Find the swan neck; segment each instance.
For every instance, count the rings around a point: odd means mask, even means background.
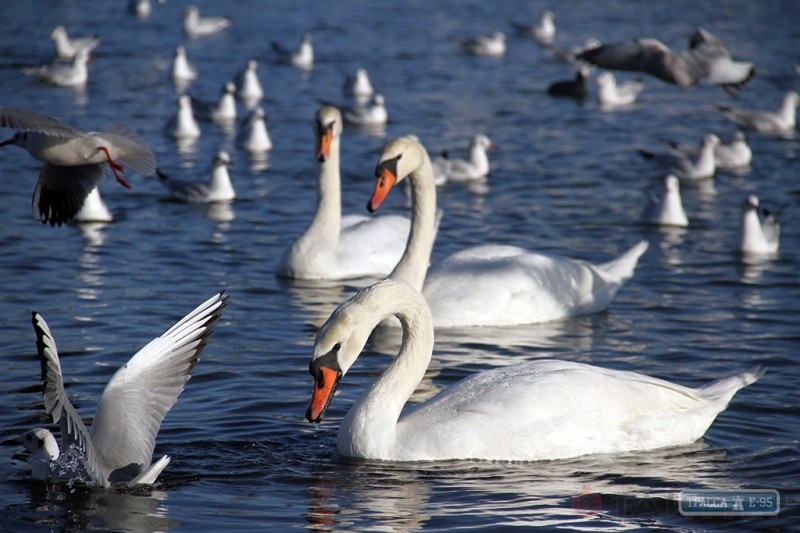
[[[339,137],[334,136],[331,143],[329,156],[326,161],[318,162],[318,169],[319,175],[317,187],[317,210],[308,231],[325,238],[327,242],[337,243],[339,238],[341,222],[341,193],[340,160],[340,141]]]
[[[400,261],[388,278],[407,282],[418,291],[422,290],[430,261],[435,231],[436,207],[436,191],[433,172],[430,160],[426,152],[424,151],[422,164],[408,176],[411,184],[412,202],[411,227],[405,251]]]

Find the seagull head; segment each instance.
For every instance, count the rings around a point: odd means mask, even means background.
[[[58,445],[52,433],[46,429],[42,428],[35,428],[24,433],[15,439],[31,454],[32,476],[35,479],[46,479],[48,476],[50,463],[56,460],[60,454]]]

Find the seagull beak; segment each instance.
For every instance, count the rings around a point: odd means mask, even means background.
[[[371,213],[377,210],[382,204],[397,180],[396,176],[390,169],[386,168],[380,169],[379,166],[380,173],[377,178],[375,189],[370,199],[367,204],[367,210]]]
[[[499,148],[499,146],[493,143],[486,147],[491,150],[498,150]]]
[[[318,376],[314,384],[311,401],[306,412],[306,417],[309,422],[317,423],[321,421],[323,415],[329,406],[342,375],[341,371],[339,371],[323,366],[319,366]]]

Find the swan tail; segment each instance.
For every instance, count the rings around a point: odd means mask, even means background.
[[[728,403],[737,391],[755,382],[764,375],[766,368],[759,365],[753,367],[748,370],[715,380],[701,387],[699,390],[700,395],[712,401]]]
[[[616,259],[602,264],[598,265],[600,269],[624,279],[628,279],[633,276],[634,270],[640,258],[648,248],[650,242],[642,240]]]

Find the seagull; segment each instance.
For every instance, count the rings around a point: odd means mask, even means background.
[[[776,112],[768,111],[756,111],[730,108],[722,106],[717,106],[720,111],[728,118],[743,128],[760,132],[783,132],[795,129],[796,121],[796,110],[800,101],[800,95],[795,91],[789,91],[784,97],[781,107]]]
[[[222,31],[230,26],[231,22],[229,17],[214,16],[200,17],[197,7],[190,5],[184,11],[184,22],[183,24],[184,30],[188,37],[193,38],[212,35]]]
[[[358,68],[354,77],[347,77],[343,86],[343,91],[346,96],[369,98],[374,94],[374,89],[369,77],[367,70],[363,68]]]
[[[100,40],[98,36],[76,38],[70,39],[64,26],[57,26],[51,33],[50,38],[54,41],[56,50],[56,57],[61,60],[72,59],[79,51],[84,50],[89,54],[98,46]]]
[[[61,450],[50,431],[39,427],[26,432],[16,439],[31,453],[32,475],[33,479],[63,479],[106,487],[118,482],[153,484],[170,461],[168,455],[151,464],[157,433],[166,414],[176,402],[211,335],[213,326],[219,319],[228,300],[220,293],[206,301],[160,336],[146,345],[112,376],[99,401],[90,431],[86,427],[66,394],[55,340],[44,318],[36,312],[31,313],[42,370],[42,384],[45,409],[61,427]]]
[[[388,113],[385,107],[385,101],[383,95],[379,94],[375,94],[372,100],[372,105],[363,107],[359,106],[346,108],[342,114],[345,122],[356,125],[368,126],[383,125],[388,122]]]
[[[598,100],[601,105],[610,106],[618,106],[631,104],[636,101],[638,94],[643,90],[644,86],[642,82],[636,80],[623,82],[618,84],[614,75],[610,72],[603,72],[596,78],[595,82],[598,87]]]
[[[738,251],[751,254],[773,254],[777,252],[779,247],[780,225],[775,216],[765,209],[763,221],[758,214],[760,203],[757,196],[750,194],[745,199],[742,205],[742,213],[738,243]]]
[[[469,54],[479,56],[490,56],[499,57],[504,55],[506,51],[506,36],[500,31],[493,33],[491,37],[480,36],[474,39],[467,40],[463,40],[453,37],[450,39],[461,45],[462,49]]]
[[[524,25],[509,21],[510,25],[521,35],[532,37],[538,42],[544,45],[550,45],[555,37],[556,31],[556,27],[554,22],[555,18],[554,14],[550,10],[546,10],[542,13],[538,25]]]
[[[747,143],[745,133],[738,131],[734,133],[730,142],[726,143],[721,142],[714,149],[715,165],[717,169],[732,169],[746,167],[749,165],[752,159],[752,151],[750,147]],[[678,143],[661,139],[675,150],[683,152],[691,157],[695,157],[700,151],[702,144],[696,145]]]
[[[491,149],[497,149],[497,146],[485,135],[479,134],[474,136],[470,146],[470,160],[456,159],[450,159],[450,167],[447,177],[447,181],[460,182],[482,178],[488,174],[490,169],[489,162],[486,150]]]
[[[145,18],[149,17],[152,12],[152,6],[150,0],[129,0],[128,8],[130,13],[136,15],[140,18]]]
[[[222,88],[222,94],[217,104],[202,103],[192,97],[191,101],[196,118],[203,120],[209,120],[219,122],[227,122],[234,121],[237,117],[237,113],[235,95],[236,87],[234,83],[230,81],[224,84]]]
[[[655,161],[681,179],[695,180],[713,177],[716,169],[714,153],[715,148],[721,142],[715,134],[709,134],[704,137],[699,154],[695,162],[691,161],[685,153],[677,150],[670,150],[666,152],[652,152],[644,150],[639,150],[640,154],[647,159]]]
[[[548,94],[552,96],[560,96],[576,98],[584,98],[587,92],[586,81],[589,75],[589,68],[585,66],[581,66],[577,71],[575,79],[556,82],[552,84],[548,87]]]
[[[246,133],[243,146],[248,152],[257,154],[264,153],[272,149],[273,145],[266,126],[266,114],[262,107],[256,107],[248,116],[245,120],[245,124],[249,125],[249,129]]]
[[[170,134],[177,139],[195,139],[201,137],[201,130],[194,116],[192,106],[192,101],[189,95],[183,94],[178,99],[178,108],[177,115],[169,123]]]
[[[36,112],[12,107],[0,107],[0,127],[14,128],[19,130],[13,137],[0,143],[0,146],[15,145],[25,149],[36,159],[45,163],[40,172],[32,203],[34,218],[50,225],[59,225],[73,218],[90,192],[104,177],[104,165],[108,165],[119,183],[128,188],[132,188],[119,174],[125,170],[118,160],[122,161],[145,176],[154,175],[156,166],[154,155],[141,138],[127,125],[118,120],[102,133],[72,128],[55,119]]]
[[[658,198],[652,198],[645,210],[642,217],[643,222],[653,225],[675,226],[680,227],[687,227],[689,223],[687,215],[682,203],[679,186],[679,179],[674,175],[670,174],[664,178],[664,191],[662,196]]]
[[[72,87],[84,86],[88,80],[88,70],[87,65],[89,58],[89,53],[85,48],[76,53],[71,63],[65,64],[56,62],[51,64],[35,66],[24,67],[20,70],[25,74],[37,78],[45,82],[59,86]]]
[[[171,74],[172,80],[177,83],[193,81],[198,78],[198,73],[195,67],[187,58],[185,47],[181,46],[176,47]]]
[[[171,190],[175,198],[185,203],[194,204],[204,204],[214,202],[235,200],[236,195],[231,182],[228,169],[233,164],[229,154],[220,150],[213,160],[213,169],[210,183],[190,182],[172,179],[159,172],[159,177],[166,187]]]
[[[113,215],[101,196],[98,187],[94,187],[84,201],[80,211],[75,215],[74,220],[78,222],[113,222]]]
[[[258,63],[254,60],[249,60],[245,69],[239,74],[239,88],[238,93],[240,98],[247,104],[249,108],[254,107],[265,95],[257,75]]]
[[[580,67],[589,64],[585,61],[577,59],[577,56],[581,53],[601,46],[601,42],[595,38],[588,38],[583,45],[578,45],[567,48],[554,47],[550,45],[545,46],[545,49],[554,55],[554,57],[564,62]]]
[[[696,84],[702,79],[707,79],[708,83],[715,85],[739,87],[755,75],[755,65],[751,62],[733,61],[719,37],[699,27],[690,39],[689,49],[676,54],[657,39],[649,38],[636,39],[631,41],[604,45],[579,53],[577,59],[589,62],[606,69],[645,72],[682,88],[687,88]]]
[[[314,59],[314,53],[310,34],[304,33],[302,37],[299,47],[297,51],[288,50],[275,41],[272,41],[271,45],[274,51],[278,54],[280,61],[294,66],[301,69],[308,70],[313,67]]]

